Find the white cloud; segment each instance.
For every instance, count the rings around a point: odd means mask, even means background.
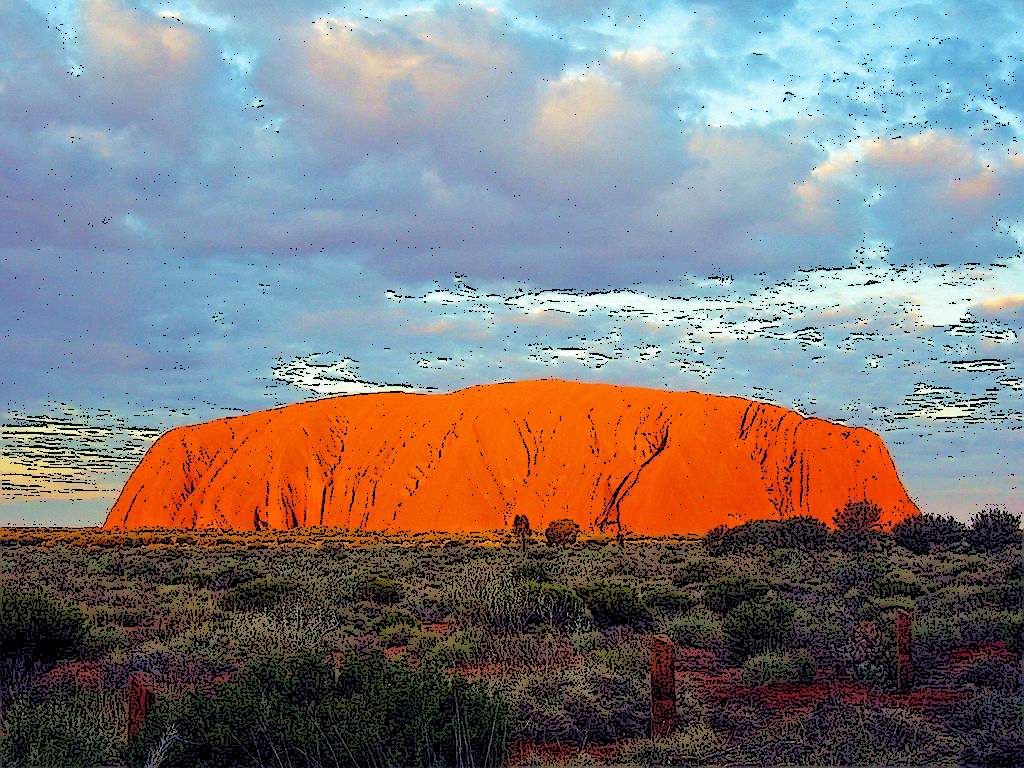
[[[279,360],[272,368],[272,375],[275,380],[302,390],[325,396],[361,394],[380,392],[415,392],[424,390],[407,384],[397,384],[362,380],[358,374],[358,363],[351,358],[332,359],[331,353],[327,352],[297,357],[287,361]]]
[[[980,359],[978,360],[968,360],[954,361],[950,363],[954,369],[977,372],[1006,371],[1010,366],[1009,362],[1004,360],[986,359]]]

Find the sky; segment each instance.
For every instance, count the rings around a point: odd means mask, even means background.
[[[987,504],[1024,512],[1024,147],[1024,4],[1003,1],[863,2],[756,0],[661,2],[328,3],[309,0],[0,1],[0,525],[100,523],[147,446],[167,427],[316,397],[393,389],[440,392],[500,380],[551,377],[744,395],[879,432],[890,447],[909,492],[925,511],[966,519]]]

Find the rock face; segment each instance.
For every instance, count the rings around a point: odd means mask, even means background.
[[[474,387],[449,394],[388,393],[331,398],[174,429],[161,436],[136,468],[106,520],[105,528],[172,527],[252,530],[319,525],[409,532],[508,529],[517,513],[526,515],[535,531],[557,518],[574,518],[584,529],[655,534],[704,532],[722,523],[805,514],[830,522],[835,510],[850,500],[870,499],[882,507],[886,525],[918,512],[902,485],[883,440],[868,430],[843,426],[743,398],[544,380]]]

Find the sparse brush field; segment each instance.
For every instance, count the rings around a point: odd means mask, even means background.
[[[11,530],[0,532],[0,718],[0,766],[194,766],[619,765],[1020,765],[1024,753],[1021,678],[1022,626],[1020,533],[932,524],[891,534],[841,535],[805,519],[796,524],[759,523],[695,538],[568,539],[555,546],[521,534],[386,536],[317,529],[242,534],[169,531]],[[679,725],[672,736],[650,739],[649,638],[665,634],[675,643]],[[913,678],[901,691],[897,681],[895,616],[901,609],[912,613]],[[155,693],[129,724],[130,678]]]

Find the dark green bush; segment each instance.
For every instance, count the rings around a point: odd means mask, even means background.
[[[525,580],[540,582],[547,582],[551,581],[551,574],[549,565],[539,560],[531,559],[516,566],[512,571],[513,575]]]
[[[967,533],[967,540],[970,546],[977,551],[990,552],[997,552],[1012,546],[1018,545],[1021,541],[1021,518],[1000,507],[989,507],[976,514],[971,522],[971,526]]]
[[[716,731],[703,721],[684,725],[671,735],[656,739],[646,738],[625,744],[620,754],[621,764],[633,766],[710,766],[738,764],[736,743],[723,731]]]
[[[814,656],[805,649],[801,648],[791,655],[794,665],[796,676],[796,681],[804,683],[809,683],[815,680],[817,673],[817,662]]]
[[[558,547],[567,547],[575,544],[581,531],[580,527],[575,521],[568,519],[559,519],[550,523],[545,531],[545,538],[548,545]]]
[[[737,553],[752,547],[764,547],[768,549],[792,548],[810,551],[823,548],[828,540],[828,530],[824,523],[810,516],[796,516],[780,520],[752,520],[733,528],[719,527],[705,536],[705,543],[710,553],[717,556]]]
[[[284,579],[276,577],[267,577],[252,580],[233,587],[226,592],[223,597],[223,607],[228,610],[267,610],[273,608],[289,595],[295,591],[295,585]]]
[[[530,581],[525,583],[525,588],[529,610],[528,622],[532,624],[539,623],[546,623],[558,626],[568,626],[584,618],[585,612],[584,603],[574,590],[559,584]]]
[[[38,592],[22,592],[0,587],[0,659],[21,662],[50,663],[69,656],[83,643],[88,633],[85,615],[79,607]]]
[[[1020,707],[1020,693],[991,693],[966,702],[952,713],[950,725],[960,733],[966,743],[960,756],[960,765],[990,768],[1017,768],[1021,765],[1020,757],[1024,752],[1024,708]]]
[[[953,518],[927,514],[910,516],[895,524],[891,533],[896,543],[916,554],[927,554],[935,548],[947,548],[956,544],[965,538],[966,526]]]
[[[618,625],[630,626],[636,628],[646,628],[652,625],[651,614],[641,600],[637,590],[631,585],[612,581],[600,580],[580,589],[579,593],[597,625],[603,627]]]
[[[688,610],[693,607],[699,602],[696,596],[691,592],[680,590],[674,587],[663,585],[654,585],[644,591],[643,599],[645,604],[653,610],[667,612],[679,612]]]
[[[354,586],[354,595],[357,599],[372,602],[383,605],[390,605],[400,602],[405,594],[401,584],[394,580],[378,576],[360,580]]]
[[[950,765],[949,752],[952,747],[940,729],[918,714],[892,707],[880,707],[869,704],[847,704],[837,697],[820,702],[790,725],[773,723],[749,738],[749,742],[759,757],[750,763],[763,765],[922,766]]]
[[[706,532],[702,538],[702,540],[708,552],[713,555],[719,552],[722,541],[730,530],[728,525],[722,524]]]
[[[722,576],[707,583],[704,594],[704,600],[706,605],[713,610],[723,614],[741,603],[757,596],[765,594],[770,589],[764,581],[744,573],[734,573]]]
[[[0,766],[35,768],[89,768],[118,764],[124,724],[114,709],[120,702],[92,692],[76,690],[75,686],[60,686],[51,690],[37,689],[20,697],[4,710],[0,738]]]
[[[966,684],[998,691],[1008,692],[1019,690],[1021,686],[1021,668],[1019,660],[1011,660],[995,657],[982,657],[966,665],[957,676],[957,684]]]
[[[669,623],[665,631],[675,644],[681,647],[691,647],[709,650],[718,650],[724,642],[724,634],[721,617],[705,608],[700,607]]]
[[[140,738],[139,752],[151,750],[171,725],[177,726],[179,736],[172,744],[163,765],[169,768],[260,768],[267,765],[286,765],[301,768],[374,765],[399,766],[465,765],[492,766],[503,764],[509,720],[505,704],[491,696],[482,683],[466,681],[431,668],[418,669],[376,653],[361,657],[349,657],[336,674],[318,657],[288,656],[257,661],[216,690],[215,695],[187,694],[176,700],[158,700],[157,709]]]
[[[516,738],[530,741],[581,744],[608,742],[642,735],[649,725],[649,703],[642,684],[634,677],[605,672],[554,668],[528,673],[511,692]]]
[[[779,650],[784,650],[792,634],[796,615],[796,608],[793,603],[776,593],[769,593],[744,601],[728,612],[723,623],[726,647],[736,658],[745,659],[753,654]]]

